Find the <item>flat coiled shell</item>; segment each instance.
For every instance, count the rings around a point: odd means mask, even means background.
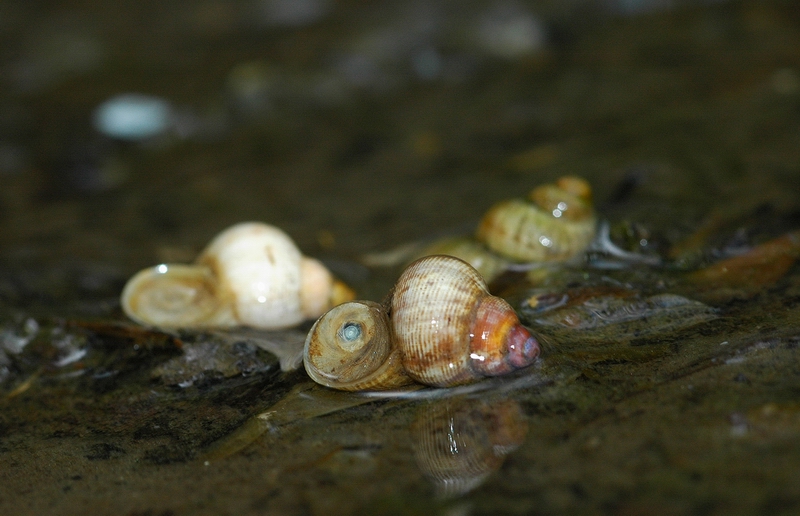
[[[149,325],[165,328],[175,328],[199,326],[234,326],[237,322],[227,303],[221,298],[217,279],[209,268],[195,265],[163,264],[140,271],[130,279],[123,290],[121,297],[122,308],[129,317],[140,324]]]
[[[332,388],[351,391],[394,388],[411,383],[411,379],[404,373],[399,350],[392,341],[391,326],[384,308],[380,304],[368,301],[355,301],[342,304],[330,310],[315,323],[307,337],[304,350],[304,362],[307,373],[316,382]]]

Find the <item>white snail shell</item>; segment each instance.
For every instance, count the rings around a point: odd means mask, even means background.
[[[531,364],[539,354],[539,343],[520,322],[512,307],[501,298],[490,295],[482,276],[466,262],[450,256],[438,255],[423,258],[413,263],[402,273],[395,286],[388,307],[362,302],[345,303],[322,316],[311,329],[305,343],[304,360],[306,371],[317,383],[343,390],[379,389],[393,388],[414,381],[433,386],[445,387],[473,382],[487,376],[501,375]],[[372,342],[381,344],[376,348],[369,347]]]
[[[306,319],[313,319],[336,304],[354,298],[352,291],[334,278],[319,261],[303,256],[290,237],[278,228],[262,223],[248,222],[232,226],[214,238],[193,265],[162,264],[141,271],[130,279],[123,290],[121,302],[124,311],[132,319],[142,324],[165,328],[227,327],[241,325],[265,329],[289,328]]]

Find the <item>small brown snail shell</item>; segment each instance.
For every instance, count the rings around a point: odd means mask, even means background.
[[[310,331],[305,344],[304,359],[308,373],[317,383],[342,390],[352,391],[395,388],[411,383],[411,379],[403,372],[401,350],[394,344],[390,320],[383,306],[372,301],[353,301],[336,306],[319,318]]]
[[[314,319],[331,307],[355,297],[349,287],[334,278],[321,262],[303,255],[288,235],[274,226],[253,222],[235,224],[215,237],[193,264],[162,264],[140,271],[128,281],[121,294],[121,304],[126,314],[136,322],[161,328],[197,328],[247,326],[264,329],[278,329],[293,326],[307,319]]]
[[[343,304],[327,312],[316,322],[307,336],[304,352],[304,364],[309,376],[320,384],[343,390],[380,389],[394,388],[414,381],[433,386],[446,387],[473,382],[487,376],[502,375],[531,364],[539,354],[539,343],[520,322],[512,307],[502,299],[490,294],[481,275],[467,263],[451,256],[436,255],[420,259],[408,266],[397,281],[386,307],[373,303],[357,301]]]
[[[560,178],[555,184],[546,184],[533,189],[526,200],[516,199],[501,202],[490,209],[483,217],[476,232],[476,238],[490,249],[512,260],[527,262],[542,261],[565,261],[586,249],[593,240],[596,230],[596,219],[592,204],[591,188],[584,179],[568,176]]]

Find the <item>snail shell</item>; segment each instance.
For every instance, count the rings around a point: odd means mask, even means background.
[[[234,225],[214,238],[193,265],[162,264],[139,272],[128,281],[121,296],[122,309],[132,319],[142,324],[165,328],[227,327],[241,325],[265,329],[275,329],[293,326],[306,319],[313,319],[333,306],[354,297],[350,289],[336,280],[319,261],[303,256],[289,236],[279,229],[265,224],[252,222]]]
[[[308,374],[317,383],[342,390],[352,391],[396,388],[413,382],[403,371],[401,351],[393,344],[391,323],[382,305],[369,301],[352,301],[333,308],[317,321],[309,332],[304,351],[304,360]],[[319,341],[321,336],[325,336],[325,344]]]
[[[461,259],[468,263],[479,272],[484,279],[488,282],[509,268],[513,262],[488,249],[484,244],[471,237],[462,236],[440,240],[427,247],[418,257],[439,254],[453,256]]]
[[[583,253],[594,240],[596,231],[596,216],[593,209],[591,187],[584,179],[567,176],[559,179],[556,183],[541,185],[530,192],[528,199],[514,199],[501,202],[490,209],[481,220],[474,237],[457,237],[436,241],[415,254],[416,258],[436,254],[444,254],[457,257],[472,265],[489,282],[517,263],[553,263],[567,261]]]
[[[162,264],[157,266],[140,271],[128,281],[122,293],[121,300],[122,307],[127,316],[140,324],[164,328],[188,328],[200,326],[233,326],[235,322],[232,306],[221,298],[217,279],[209,268],[192,265],[170,264]]]
[[[534,189],[526,200],[514,199],[498,203],[486,213],[480,223],[475,237],[492,250],[513,260],[529,262],[536,261],[565,261],[584,251],[593,240],[596,230],[596,218],[592,207],[591,188],[584,179],[569,176],[560,178],[555,184],[545,184]]]
[[[322,316],[310,331],[305,343],[304,360],[306,371],[318,383],[341,390],[378,389],[392,388],[414,381],[433,386],[446,387],[473,382],[487,376],[501,375],[531,364],[539,354],[539,343],[519,321],[512,307],[502,299],[490,294],[481,275],[465,261],[449,256],[437,255],[423,258],[413,263],[402,273],[395,286],[387,308],[363,302],[345,303]],[[366,345],[374,341],[382,343],[387,341],[392,345],[374,350]],[[397,365],[398,357],[403,371]]]

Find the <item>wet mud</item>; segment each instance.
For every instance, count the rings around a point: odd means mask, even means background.
[[[193,514],[796,514],[800,507],[800,215],[800,19],[792,2],[679,2],[668,9],[651,2],[292,2],[213,2],[171,6],[150,2],[64,4],[46,1],[40,9],[0,1],[0,367],[0,511],[10,514],[110,514],[174,516]],[[595,245],[577,260],[553,267],[516,267],[491,281],[492,292],[506,298],[543,347],[537,363],[510,375],[452,389],[414,388],[388,393],[342,393],[313,384],[300,364],[300,349],[313,320],[289,330],[157,330],[127,320],[118,299],[126,280],[140,269],[164,262],[189,263],[215,234],[237,221],[260,220],[286,229],[305,254],[319,258],[362,298],[381,302],[400,272],[405,252],[442,237],[469,235],[487,208],[565,175],[579,175],[592,185],[597,213],[616,252]],[[123,92],[137,92],[168,101],[172,116],[142,138],[107,134],[92,119],[97,106]]]

